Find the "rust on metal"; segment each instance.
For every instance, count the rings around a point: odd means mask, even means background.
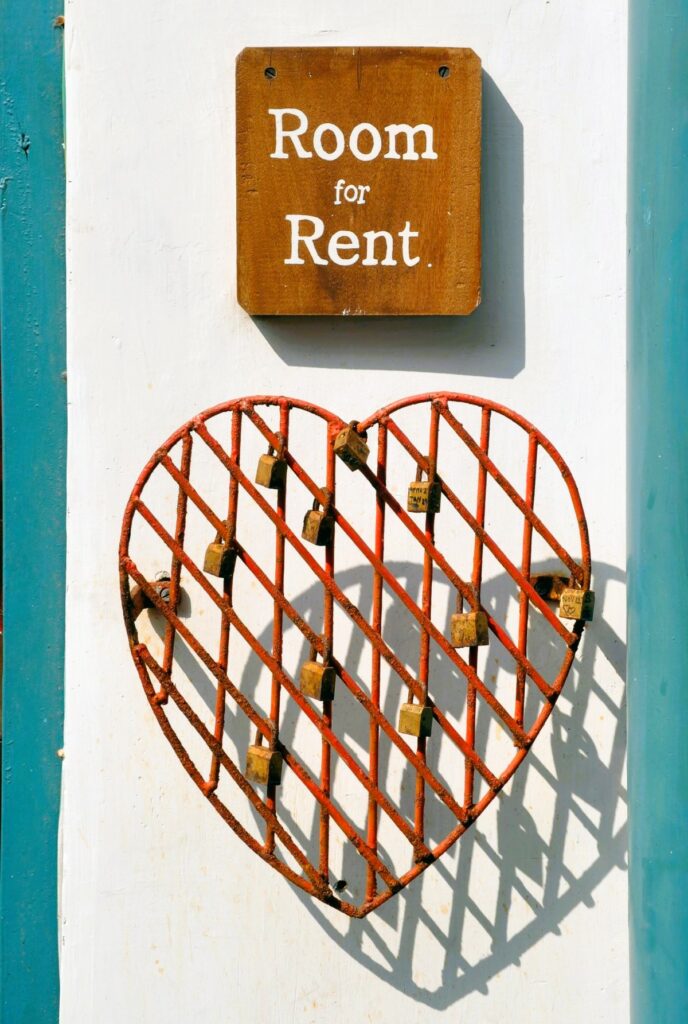
[[[120,545],[120,591],[131,651],[150,706],[183,767],[221,817],[253,851],[303,891],[355,918],[379,907],[445,853],[486,808],[518,768],[552,710],[567,677],[594,600],[587,525],[576,483],[558,451],[533,425],[502,405],[465,395],[435,392],[391,404],[363,421],[348,423],[316,405],[282,397],[260,396],[223,403],[187,422],[153,454],[137,481],[125,510]],[[578,528],[579,553],[572,555],[535,510],[538,459],[549,458],[566,486]],[[217,684],[214,720],[208,728],[185,698],[174,658],[177,636],[198,658]],[[339,536],[352,543],[372,570],[372,609],[365,615],[338,582],[334,550]],[[286,785],[304,786],[318,810],[318,857],[309,858],[280,809]],[[502,567],[518,591],[518,624],[513,636],[495,611],[481,602],[485,551]],[[387,564],[385,539],[391,515],[422,558],[421,596],[416,601]],[[397,598],[418,627],[418,663],[414,671],[394,651],[383,632],[383,590]],[[316,417],[325,429],[324,476],[316,482],[290,444],[290,418],[293,410]],[[491,456],[491,431],[498,417],[523,430],[527,445],[524,480],[515,484],[502,473]],[[331,829],[339,831],[366,865],[366,890],[359,903],[344,899],[331,869]],[[374,511],[374,540],[367,542],[337,505],[337,491],[353,478],[336,474],[340,462],[367,482]],[[214,654],[179,611],[182,578],[193,581],[220,613],[218,648]],[[269,702],[261,708],[242,691],[229,670],[233,634],[258,658],[271,677]],[[513,559],[487,528],[488,480],[507,497],[521,516],[520,555]],[[380,738],[385,737],[415,774],[413,808],[407,812],[387,793],[380,769]],[[272,604],[272,641],[262,642],[245,620],[235,595],[238,565]],[[456,515],[473,533],[471,574],[463,576],[436,538],[434,521],[443,497],[441,517]],[[308,767],[279,734],[284,701],[311,723],[321,738],[318,768]],[[319,586],[323,601],[316,628],[304,619],[288,595],[287,552],[299,559]],[[139,523],[152,530],[169,554],[169,579],[151,581],[132,555],[132,530]],[[465,712],[459,727],[433,697],[433,666],[440,651],[462,681]],[[371,646],[368,679],[355,680],[335,637],[335,608],[348,617],[354,631]],[[479,649],[493,637],[514,661],[513,698],[498,698],[479,661]],[[492,767],[475,728],[480,705],[495,716],[516,747],[505,769]],[[192,453],[199,444],[226,476],[226,506],[217,511],[191,478]],[[529,650],[529,624],[534,613],[563,651],[560,669],[549,679],[533,664]],[[387,481],[391,445],[409,455],[416,467],[417,499],[407,507],[425,515],[419,521],[408,514],[405,495],[394,494]],[[452,457],[440,450],[440,424],[474,458],[475,476],[456,493],[441,470]],[[350,772],[368,796],[363,829],[332,796],[335,764]],[[339,701],[354,699],[369,719],[366,758],[349,746],[337,725]],[[226,777],[264,823],[262,841],[250,833],[219,795],[219,782]],[[377,840],[381,814],[408,844],[411,866],[399,875]],[[430,748],[443,741],[455,746],[463,762],[462,778],[445,783],[427,760]],[[143,494],[152,474],[166,473],[176,486],[177,500],[169,520]],[[293,679],[282,662],[285,619],[303,638],[311,653]],[[433,620],[433,598],[440,573],[457,595],[449,636]],[[139,637],[137,621],[144,608],[156,609],[165,623],[161,658]],[[173,726],[166,705],[173,702],[209,754],[205,766],[192,757]],[[396,414],[415,405],[428,409],[428,433],[419,450],[401,427]],[[438,842],[426,835],[428,798],[433,797],[452,813],[454,824]],[[268,453],[260,457],[254,482],[241,465],[242,437],[245,430],[256,430]],[[186,544],[188,507],[203,517],[212,538],[207,558]],[[274,532],[274,561],[269,572],[251,555],[252,523]],[[532,539],[537,533],[562,566],[562,572],[532,574]],[[401,708],[398,722],[387,717],[381,697],[382,662],[391,670],[389,686],[398,686]],[[243,717],[254,738],[238,759],[230,754],[226,730]],[[307,490],[313,508],[286,510],[291,477]],[[480,433],[475,438],[460,419],[466,406],[479,409]],[[532,723],[525,724],[526,695],[532,685],[541,705]],[[225,441],[213,428],[213,420],[229,415],[229,438]],[[376,431],[376,465],[368,465],[370,431]],[[272,430],[263,414],[275,406],[280,424]]]

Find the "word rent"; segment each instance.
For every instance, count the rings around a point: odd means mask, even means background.
[[[388,124],[381,130],[369,122],[358,123],[347,135],[337,124],[323,122],[310,131],[308,117],[299,108],[270,108],[268,112],[274,119],[275,140],[271,158],[281,160],[295,158],[301,160],[317,158],[330,162],[338,160],[347,152],[363,163],[378,159],[412,161],[437,159],[432,128],[429,124]],[[319,217],[303,213],[293,213],[284,216],[290,227],[290,255],[283,260],[287,265],[302,265],[309,260],[312,264],[322,266],[331,262],[339,266],[351,266],[359,262],[363,266],[398,266],[399,258],[404,265],[413,266],[419,263],[420,257],[411,253],[411,240],[419,237],[419,232],[413,230],[408,220],[399,231],[365,230],[361,238],[352,230],[340,230],[333,232],[327,241],[323,239],[326,223]],[[352,185],[340,178],[334,185],[334,206],[341,206],[343,201],[365,206],[371,190],[369,185]]]
[[[326,250],[329,260],[319,254],[315,242],[322,238],[325,226],[322,218],[301,214],[288,214],[285,218],[291,225],[291,250],[289,258],[283,259],[286,265],[303,265],[306,261],[299,255],[302,251],[307,253],[314,264],[324,266],[330,261],[338,266],[351,266],[359,261],[362,246],[359,237],[351,230],[338,230],[331,235],[327,243]],[[369,230],[363,232],[365,257],[360,261],[362,266],[396,266],[398,261],[394,258],[395,238],[388,230]],[[419,232],[412,230],[408,220],[402,229],[396,233],[401,242],[401,254],[403,263],[407,266],[417,265],[421,257],[410,254],[410,239],[418,237]],[[385,254],[380,260],[380,251]]]

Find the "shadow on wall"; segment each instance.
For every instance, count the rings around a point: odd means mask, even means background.
[[[622,779],[626,746],[624,702],[617,706],[596,680],[596,666],[605,661],[622,681],[625,673],[625,645],[602,617],[608,584],[625,581],[623,571],[597,562],[594,576],[598,613],[588,630],[554,713],[514,778],[484,815],[497,814],[496,843],[490,842],[480,819],[429,871],[364,920],[344,919],[296,890],[291,890],[335,944],[381,979],[428,1007],[444,1009],[473,991],[487,993],[490,979],[509,965],[518,965],[521,956],[548,934],[559,934],[562,921],[579,905],[594,906],[594,890],[614,868],[625,869],[626,833]],[[429,933],[441,954],[441,982],[434,988],[424,987],[414,976],[414,951],[421,932]],[[411,634],[396,600],[385,613],[385,635],[403,661],[406,647],[417,656],[418,636]],[[607,759],[602,758],[585,726],[591,696],[613,721],[613,738]],[[338,583],[367,615],[371,605],[371,569],[365,565],[338,574]],[[215,688],[181,642],[177,644],[175,659],[210,709],[215,707]],[[423,906],[423,885],[430,872],[438,872],[452,893],[441,920],[434,919]],[[317,863],[319,814],[314,812],[309,835],[281,806],[279,816],[306,854]],[[533,772],[547,789],[550,828],[539,827],[526,805],[534,790],[526,785]],[[483,602],[501,619],[512,588],[503,574],[483,584]],[[293,602],[300,615],[315,624],[322,613],[322,587],[317,583]],[[390,569],[413,597],[421,587],[422,568],[411,562],[389,562]],[[336,732],[350,744],[368,746],[358,718],[347,718],[346,705],[340,705]],[[241,691],[253,700],[262,665],[255,657],[248,662],[241,680]],[[240,747],[250,743],[248,721],[240,714],[226,724]],[[298,713],[287,704],[279,735],[288,747],[292,742]],[[567,836],[573,821],[589,835],[589,842],[575,844],[575,869]],[[477,884],[486,858],[497,877],[496,897],[492,883],[485,891]],[[351,666],[358,664],[360,640],[355,632],[348,650],[338,656]],[[488,938],[479,955],[472,954],[468,937],[477,926]],[[343,877],[354,877],[359,854],[346,846]],[[490,718],[479,701],[477,747],[484,741]],[[269,623],[257,639],[269,648],[273,629]],[[538,754],[548,741],[553,771]],[[428,822],[428,839],[439,840],[438,823]],[[535,630],[528,644],[534,649],[543,647]],[[579,869],[583,846],[590,853],[584,869]],[[380,779],[386,779],[389,765],[381,758]],[[524,902],[530,909],[530,919],[522,926]],[[552,570],[552,564],[541,564],[532,571]],[[301,659],[309,653],[304,643]]]
[[[476,312],[467,317],[254,317],[255,324],[280,358],[289,365],[339,368],[402,370],[508,378],[514,378],[525,366],[525,324],[523,246],[523,126],[491,78],[483,72],[482,224],[483,264],[482,302]]]

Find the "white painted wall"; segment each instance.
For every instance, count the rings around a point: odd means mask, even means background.
[[[623,675],[625,130],[626,3],[554,0],[316,3],[242,4],[67,0],[69,489],[67,645],[62,884],[62,1024],[190,1024],[194,1022],[424,1022],[429,1020],[623,1022],[627,1016]],[[118,602],[116,552],[123,505],[145,459],[174,428],[200,409],[241,394],[280,392],[328,403],[348,419],[408,393],[437,389],[472,391],[504,402],[534,421],[561,448],[579,482],[591,530],[598,612],[566,691],[522,772],[445,861],[365,923],[349,922],[303,898],[240,844],[192,787],[152,718],[130,660]],[[234,57],[244,45],[445,45],[474,47],[486,73],[484,121],[484,303],[467,320],[252,322],[234,301]]]

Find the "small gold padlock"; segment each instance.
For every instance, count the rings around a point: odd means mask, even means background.
[[[259,458],[255,478],[255,482],[260,486],[271,489],[277,489],[283,486],[286,479],[287,467],[287,462],[283,457],[275,455],[274,447],[270,446],[267,454],[263,454]]]
[[[334,518],[323,509],[318,508],[319,503],[316,498],[313,503],[312,509],[307,512],[303,520],[302,538],[311,543],[318,546],[324,546],[332,539],[334,527]]]
[[[398,732],[419,738],[431,736],[433,715],[431,706],[409,703],[404,703],[400,709],[398,728]]]
[[[366,464],[370,453],[366,441],[366,433],[361,434],[356,430],[357,423],[354,421],[340,431],[334,442],[334,452],[347,466],[350,470],[354,471]]]
[[[226,580],[230,578],[233,574],[236,563],[237,554],[231,539],[227,542],[223,541],[219,532],[215,540],[208,545],[205,555],[203,568],[206,573]]]
[[[489,644],[488,614],[481,610],[472,612],[452,614],[450,622],[450,642],[452,647],[459,648],[483,646]]]
[[[336,675],[335,669],[330,665],[319,663],[315,660],[316,656],[315,649],[311,646],[310,659],[302,665],[299,680],[301,693],[318,701],[332,700],[334,698]]]
[[[282,756],[278,751],[272,750],[265,746],[255,744],[248,747],[245,774],[248,781],[262,785],[279,785],[281,781],[283,762]]]
[[[434,479],[422,480],[422,471],[419,465],[416,475],[416,480],[409,485],[407,501],[407,511],[415,513],[439,513],[441,500],[441,483]]]
[[[561,595],[559,609],[559,617],[580,621],[591,621],[593,617],[595,601],[594,591],[574,588],[566,588]]]

